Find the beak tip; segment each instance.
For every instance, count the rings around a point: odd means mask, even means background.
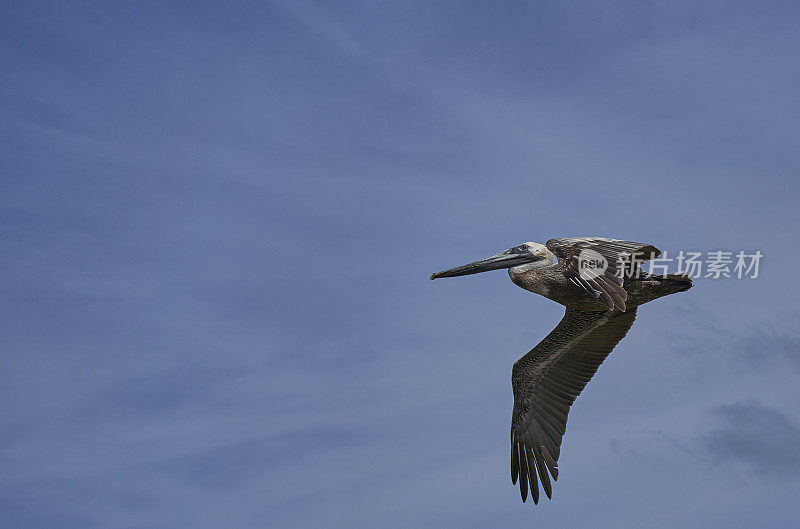
[[[436,279],[437,275],[438,274],[435,273],[431,274],[430,279],[431,280],[432,280]]]

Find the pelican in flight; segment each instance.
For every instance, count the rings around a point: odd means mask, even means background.
[[[513,484],[519,483],[522,502],[526,501],[529,489],[535,505],[539,499],[539,481],[549,499],[552,494],[550,475],[555,482],[558,476],[558,459],[570,407],[604,360],[632,326],[638,306],[658,298],[692,288],[691,278],[681,274],[651,275],[640,269],[636,263],[659,256],[660,251],[648,244],[597,237],[572,237],[547,240],[546,245],[528,241],[485,259],[432,274],[431,279],[461,276],[498,269],[507,269],[512,282],[523,289],[539,294],[566,307],[565,314],[553,330],[534,348],[515,362],[512,371],[514,401],[511,424],[511,478]]]

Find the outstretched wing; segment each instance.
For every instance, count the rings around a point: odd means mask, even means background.
[[[548,470],[554,481],[558,476],[557,463],[570,407],[607,356],[625,335],[634,322],[636,310],[621,313],[608,311],[588,312],[567,309],[564,316],[552,332],[513,365],[512,376],[514,402],[511,430],[511,477],[514,484],[519,480],[522,500],[526,500],[529,486],[534,503],[538,503],[539,496],[537,473],[548,499],[552,493]]]
[[[635,262],[659,256],[660,251],[652,245],[635,242],[596,237],[572,237],[547,240],[546,247],[565,263],[564,276],[594,298],[600,298],[609,309],[616,308],[624,312],[627,294],[623,287],[623,266],[635,266]],[[595,274],[590,270],[581,270],[580,259],[585,259],[586,254],[581,253],[587,250],[595,252],[603,257],[608,265],[606,269]]]

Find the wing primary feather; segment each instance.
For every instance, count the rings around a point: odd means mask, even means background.
[[[538,504],[539,496],[539,492],[537,480],[535,473],[534,466],[534,458],[531,457],[531,449],[526,446],[525,449],[526,457],[528,460],[529,481],[531,493],[533,499],[534,505]]]
[[[531,450],[533,453],[535,460],[538,474],[545,492],[549,500],[552,496],[552,489],[550,480],[542,458],[540,454],[539,447],[533,447]]]
[[[544,447],[542,447],[542,452],[543,458],[548,469],[553,478],[554,481],[558,479],[558,470],[557,463],[548,450]]]
[[[512,484],[516,485],[517,480],[519,471],[519,459],[518,454],[517,445],[514,440],[514,436],[512,431],[511,456],[511,472]]]
[[[517,448],[520,453],[518,455],[520,462],[521,466],[519,474],[519,482],[520,492],[523,503],[527,500],[528,485],[527,484],[527,463],[525,457],[524,450],[521,444],[518,444]]]

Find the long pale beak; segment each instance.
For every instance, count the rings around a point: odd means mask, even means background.
[[[508,250],[492,256],[472,263],[435,273],[430,276],[431,280],[438,278],[453,277],[468,275],[492,270],[508,268],[527,263],[539,260],[538,257],[532,254],[514,254]]]

